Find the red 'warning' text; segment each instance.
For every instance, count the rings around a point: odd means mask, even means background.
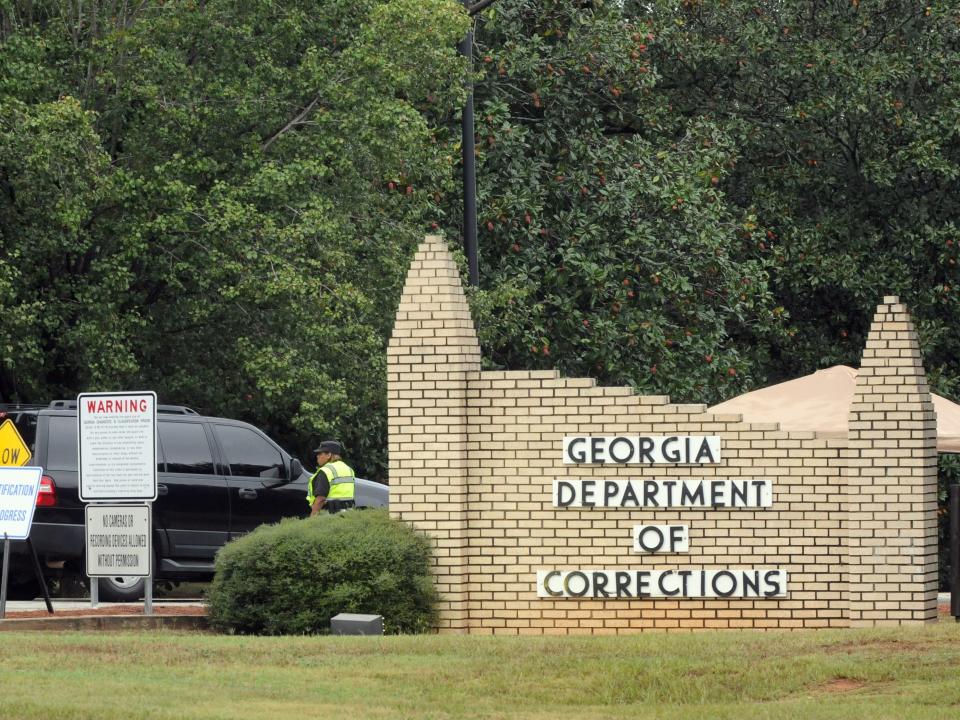
[[[87,400],[87,413],[112,413],[145,412],[148,410],[148,401],[145,399],[125,398],[127,399],[93,399]]]

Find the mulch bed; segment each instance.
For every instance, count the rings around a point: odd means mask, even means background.
[[[56,609],[52,615],[44,609],[36,610],[6,611],[6,618],[10,619],[27,618],[56,618],[129,615],[144,615],[144,608],[142,604],[136,605],[122,604],[124,605],[102,604],[96,608],[61,610]],[[159,616],[206,616],[206,606],[168,604],[160,605],[154,604],[153,614]]]

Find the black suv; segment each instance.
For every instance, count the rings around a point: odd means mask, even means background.
[[[212,577],[215,553],[230,539],[243,535],[261,524],[308,515],[310,509],[305,499],[309,472],[258,428],[238,420],[201,416],[187,407],[159,405],[157,420],[158,497],[153,506],[154,578],[172,580],[203,580]],[[78,459],[76,402],[56,400],[48,406],[0,406],[0,419],[10,417],[33,454],[30,465],[43,467],[43,477],[30,537],[46,573],[53,576],[84,573],[84,505],[78,498]],[[99,579],[99,596],[104,601],[129,601],[143,597],[144,578],[120,577]],[[358,479],[356,485],[357,507],[387,506],[388,487],[379,483]],[[10,575],[12,584],[29,584],[34,576],[24,543],[15,543]]]

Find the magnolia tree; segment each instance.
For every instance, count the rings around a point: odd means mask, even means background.
[[[617,4],[516,1],[499,3],[479,26],[477,56],[483,74],[476,87],[480,224],[481,285],[473,297],[486,357],[501,367],[560,367],[566,374],[594,376],[607,383],[627,383],[644,392],[668,392],[680,398],[712,400],[735,393],[762,376],[767,360],[767,338],[785,336],[782,311],[769,292],[769,257],[753,251],[766,240],[754,217],[729,202],[724,187],[739,157],[734,137],[711,117],[685,114],[658,89],[663,76],[653,57],[660,41],[656,23],[626,16]]]
[[[636,19],[651,16],[662,29],[653,57],[661,74],[657,93],[686,116],[712,119],[734,139],[738,163],[720,183],[730,204],[753,216],[766,237],[763,247],[753,247],[752,258],[772,257],[771,290],[790,315],[794,337],[773,339],[770,375],[788,377],[837,362],[858,362],[873,309],[884,294],[899,294],[911,308],[919,327],[927,367],[940,391],[956,394],[960,339],[955,331],[960,292],[956,263],[960,206],[954,187],[960,173],[960,126],[957,113],[960,79],[955,70],[960,41],[960,14],[951,3],[837,2],[628,3],[627,15]]]

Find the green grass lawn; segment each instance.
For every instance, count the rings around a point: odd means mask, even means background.
[[[24,719],[95,718],[107,720],[208,718],[212,719],[387,718],[865,718],[960,718],[960,625],[948,619],[938,625],[905,629],[784,632],[732,632],[590,638],[507,638],[442,636],[367,638],[318,637],[260,638],[168,633],[5,633],[0,636],[0,717]]]

